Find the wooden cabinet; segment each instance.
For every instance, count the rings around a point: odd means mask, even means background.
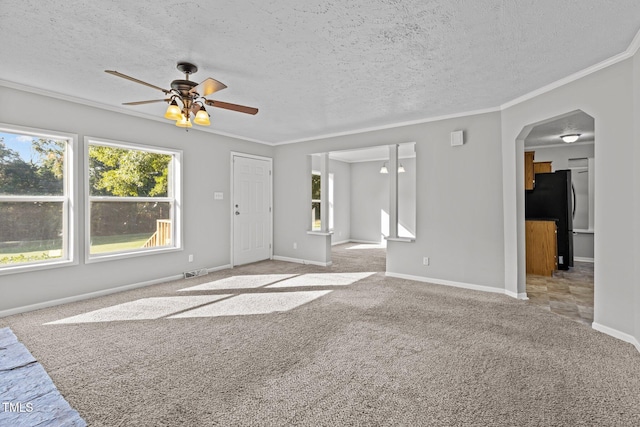
[[[547,276],[552,276],[553,272],[557,269],[557,226],[555,220],[526,220],[526,273]]]
[[[525,184],[525,190],[533,190],[534,186],[534,151],[529,151],[524,153],[524,162]]]
[[[535,174],[540,173],[551,173],[552,171],[552,163],[551,161],[547,161],[545,162],[535,162],[533,163],[534,183],[535,181]]]
[[[524,162],[525,184],[525,190],[533,190],[535,186],[535,174],[540,173],[552,173],[552,161],[538,162],[534,162],[535,155],[535,151],[525,151],[524,154]]]

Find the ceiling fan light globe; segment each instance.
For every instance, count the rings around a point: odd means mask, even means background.
[[[182,118],[182,114],[180,109],[175,100],[171,102],[171,103],[168,107],[164,116],[166,119],[173,120],[179,120]]]
[[[194,123],[195,123],[202,126],[209,126],[210,124],[210,120],[209,115],[203,107],[201,107],[201,108],[196,114],[194,119]]]
[[[181,115],[180,119],[176,121],[176,126],[186,128],[191,128],[192,126],[192,124],[189,118],[187,118],[183,115]]]

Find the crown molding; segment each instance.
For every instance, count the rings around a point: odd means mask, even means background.
[[[337,137],[359,134],[369,132],[391,129],[419,124],[463,117],[465,117],[501,111],[499,107],[490,108],[446,115],[395,123],[380,126],[361,128],[354,130],[319,135],[317,136],[304,138],[273,143],[274,146],[284,145],[319,140]]]
[[[634,37],[632,41],[625,51],[621,53],[585,69],[579,71],[566,77],[521,96],[505,103],[500,106],[500,110],[504,110],[548,92],[575,81],[601,70],[630,58],[634,56],[640,47],[640,29]]]

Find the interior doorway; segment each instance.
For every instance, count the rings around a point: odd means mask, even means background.
[[[369,253],[378,257],[382,254],[386,254],[386,241],[393,232],[396,239],[415,239],[416,207],[416,176],[415,143],[404,143],[393,146],[386,145],[328,152],[329,163],[328,172],[328,223],[331,236],[331,259],[336,251],[340,251],[341,258],[356,251],[362,256]],[[321,157],[326,153],[320,153],[311,156],[311,202],[312,210],[311,227],[319,228],[321,221],[317,216],[322,201],[318,200],[321,190],[318,186],[321,181]],[[396,227],[391,227],[391,179],[389,172],[392,168],[390,161],[390,151],[397,148],[397,190],[395,194],[397,201]]]
[[[595,131],[594,118],[580,110],[571,112],[527,126],[523,132],[525,167],[525,199],[526,283],[526,293],[530,302],[552,312],[590,326],[593,321],[594,291],[594,237]],[[533,267],[540,262],[540,237],[532,225],[540,221],[552,222],[556,231],[555,256],[555,267],[547,273]],[[554,184],[566,181],[557,179],[559,175],[568,178],[566,196],[548,198],[545,194],[555,192]],[[548,212],[557,212],[557,206],[567,202],[568,224],[561,224],[556,215]],[[560,239],[570,237],[570,248],[568,242],[561,248]],[[540,208],[538,204],[553,204],[553,209]],[[567,143],[562,137],[568,135],[573,136]]]

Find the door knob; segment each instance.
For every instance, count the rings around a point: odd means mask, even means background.
[[[235,211],[235,215],[240,215],[240,212],[239,211]]]

